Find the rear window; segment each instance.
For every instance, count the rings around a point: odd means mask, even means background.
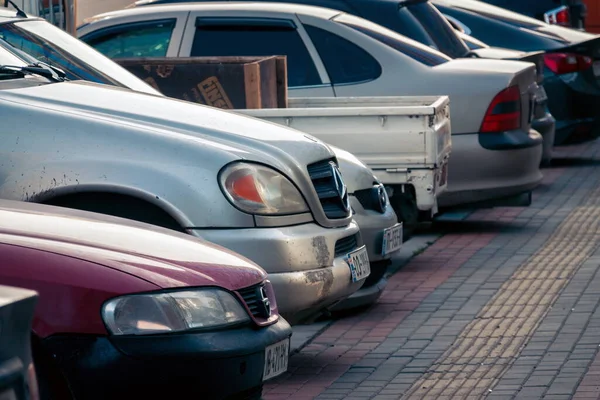
[[[439,11],[432,4],[426,1],[415,1],[401,4],[398,11],[400,20],[395,31],[427,45],[433,46],[441,52],[451,57],[456,58],[464,57],[469,50],[466,44],[458,37],[456,32]]]
[[[396,33],[388,29],[358,17],[347,14],[341,14],[333,19],[334,21],[352,28],[392,48],[408,56],[422,64],[429,66],[436,66],[451,60],[451,58],[440,52],[424,45],[416,41]]]

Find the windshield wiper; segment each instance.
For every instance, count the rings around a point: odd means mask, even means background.
[[[0,65],[0,73],[11,73],[25,75],[34,75],[41,76],[45,78],[49,79],[55,82],[62,82],[67,80],[65,72],[57,68],[41,62],[24,66],[4,65]]]

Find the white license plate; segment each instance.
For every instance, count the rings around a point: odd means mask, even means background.
[[[598,77],[600,76],[600,61],[595,61],[593,64],[593,71],[595,76]]]
[[[401,248],[403,241],[403,223],[399,223],[394,226],[386,229],[383,232],[382,256],[384,256],[394,252]]]
[[[263,381],[273,378],[287,371],[288,366],[289,348],[290,340],[289,338],[275,344],[268,346],[265,350],[265,360],[263,377]]]
[[[351,271],[352,281],[355,282],[362,280],[369,276],[370,272],[370,265],[367,251],[365,246],[362,247],[350,253],[346,257],[346,261],[349,266]]]

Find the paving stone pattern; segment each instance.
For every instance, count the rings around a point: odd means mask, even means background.
[[[550,399],[599,398],[600,358],[597,353],[600,342],[600,276],[598,272],[600,265],[600,160],[600,142],[560,149],[560,167],[544,170],[544,182],[534,195],[534,204],[524,208],[500,208],[475,212],[465,221],[443,224],[438,228],[447,233],[395,274],[379,302],[365,312],[335,321],[299,353],[291,357],[289,372],[265,387],[265,399],[293,399],[506,398]]]

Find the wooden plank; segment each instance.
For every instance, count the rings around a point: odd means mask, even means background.
[[[288,90],[287,67],[287,56],[277,56],[276,65],[276,69],[277,71],[276,75],[277,107],[280,108],[288,108]]]
[[[248,64],[244,64],[244,76],[245,98],[245,108],[250,109],[256,109],[261,108],[261,86],[260,82],[261,78],[261,73],[259,64],[255,62]]]
[[[272,57],[260,63],[260,71],[261,79],[260,83],[261,89],[261,108],[277,108],[277,84],[276,86],[277,61],[276,57]]]

